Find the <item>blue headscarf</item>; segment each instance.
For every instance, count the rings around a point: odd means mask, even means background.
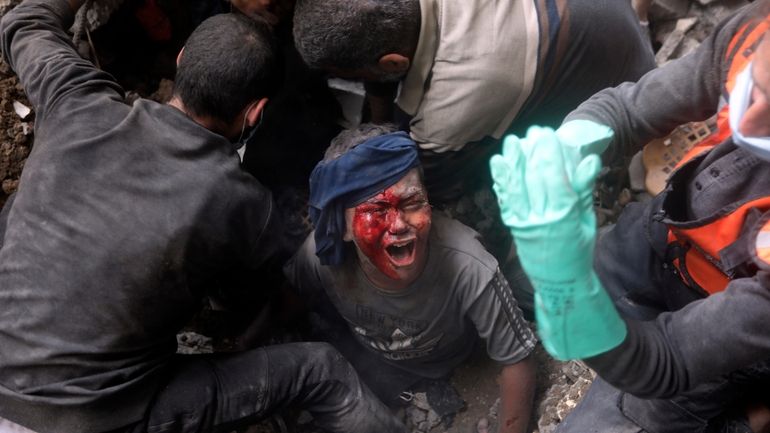
[[[309,214],[315,229],[316,254],[323,265],[341,265],[344,258],[345,209],[353,207],[399,181],[409,170],[419,165],[417,146],[406,132],[395,132],[370,139],[349,150],[339,158],[318,163],[311,174],[310,181]]]

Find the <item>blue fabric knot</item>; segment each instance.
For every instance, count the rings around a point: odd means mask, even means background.
[[[315,229],[316,254],[323,265],[341,265],[344,260],[345,209],[355,206],[396,183],[411,169],[419,165],[417,146],[407,133],[399,131],[370,139],[350,149],[339,158],[318,163],[311,174],[310,179],[309,215]]]

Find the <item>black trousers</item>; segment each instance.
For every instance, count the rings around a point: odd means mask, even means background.
[[[326,431],[358,433],[405,432],[404,427],[392,414],[360,381],[349,363],[330,345],[323,343],[290,343],[238,353],[203,355],[176,355],[171,363],[168,381],[155,396],[143,421],[121,431],[126,433],[195,432],[229,432],[237,428],[249,426],[282,408],[295,407],[310,411],[318,425]]]

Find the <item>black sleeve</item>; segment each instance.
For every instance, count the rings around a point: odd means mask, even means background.
[[[770,331],[767,326],[767,319],[770,306],[770,275],[760,271],[756,277],[738,279],[731,282],[726,290],[690,304],[678,311],[663,313],[653,321],[647,322],[628,321],[628,335],[621,345],[606,353],[586,360],[587,364],[609,383],[623,390],[644,398],[666,398],[687,390],[710,379],[770,358]]]
[[[123,91],[110,75],[94,67],[92,63],[80,57],[66,31],[73,24],[74,14],[66,0],[26,0],[4,15],[0,24],[0,45],[4,59],[16,73],[30,101],[35,108],[38,119],[47,115],[61,100],[67,100],[69,95],[77,94],[80,104],[84,95],[95,98],[105,95],[111,98],[122,100]],[[61,109],[70,112],[79,108],[77,105]]]

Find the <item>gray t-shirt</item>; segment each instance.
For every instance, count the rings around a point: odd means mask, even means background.
[[[434,212],[429,241],[428,262],[422,275],[406,289],[397,293],[383,291],[372,284],[365,276],[351,244],[344,264],[337,266],[322,266],[315,254],[315,245],[312,233],[285,269],[287,277],[301,293],[310,299],[325,293],[348,324],[352,332],[363,346],[377,353],[389,362],[421,376],[436,378],[447,374],[464,360],[472,349],[476,334],[485,339],[489,357],[502,364],[513,364],[527,357],[534,347],[536,340],[523,318],[507,282],[498,269],[496,259],[481,246],[476,231]]]

